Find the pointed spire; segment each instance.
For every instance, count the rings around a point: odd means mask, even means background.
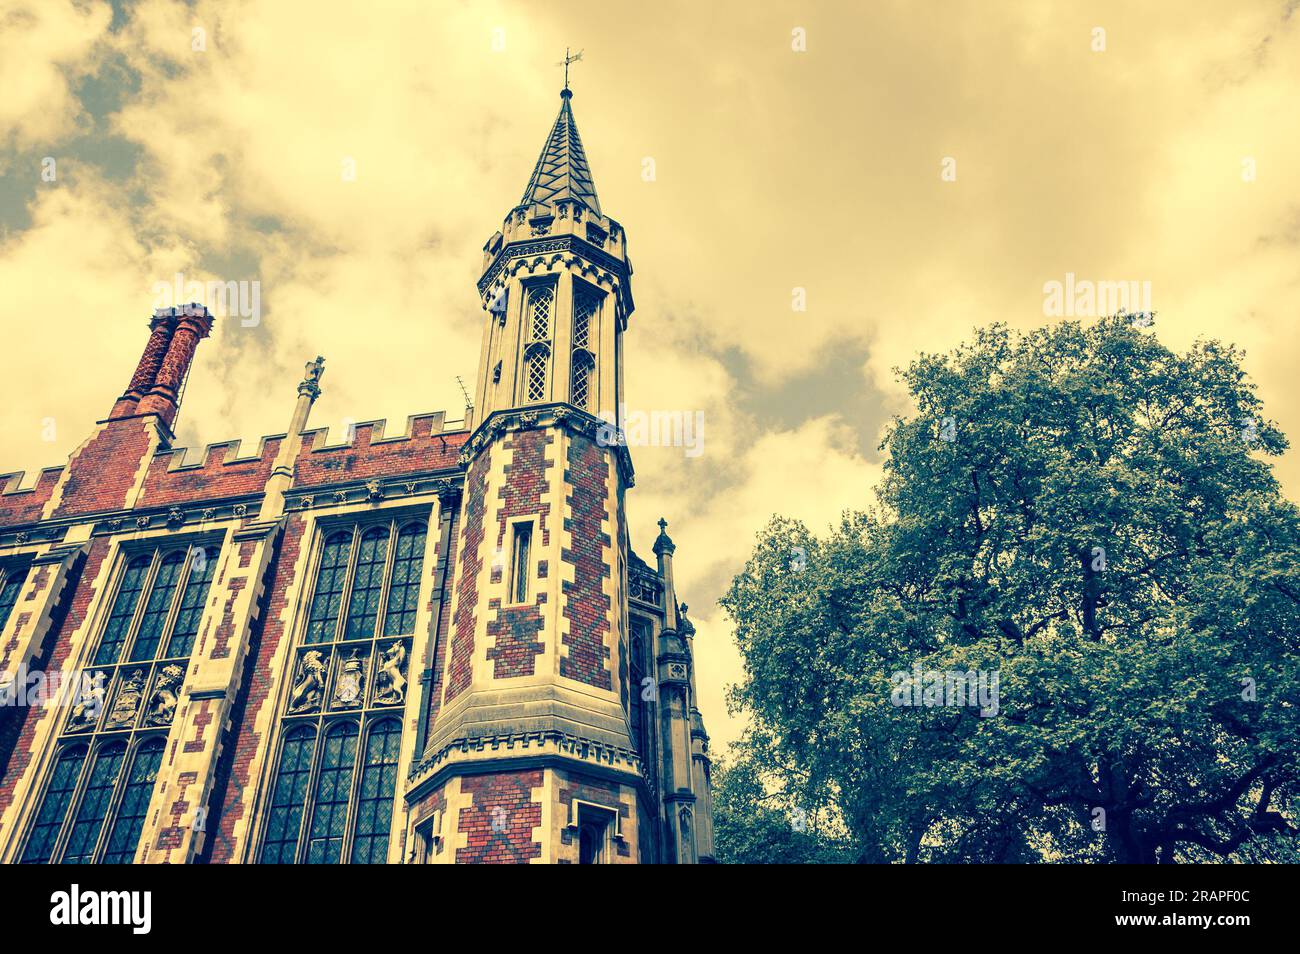
[[[595,188],[570,105],[572,93],[567,87],[561,91],[561,107],[550,135],[539,157],[520,204],[525,206],[553,202],[559,199],[572,199],[580,202],[597,215],[601,214]]]

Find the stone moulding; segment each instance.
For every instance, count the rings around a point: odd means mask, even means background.
[[[409,784],[406,798],[411,801],[446,776],[453,774],[476,774],[484,770],[486,764],[505,758],[524,756],[543,757],[548,756],[563,757],[562,767],[587,771],[600,768],[624,777],[630,775],[645,783],[646,775],[641,759],[635,752],[556,730],[544,730],[469,738],[463,737],[452,740],[436,753],[427,756],[413,765],[408,777]],[[446,763],[453,754],[472,753],[490,752],[499,757],[465,762]]]
[[[611,426],[604,420],[566,404],[533,405],[526,409],[510,409],[493,412],[470,437],[458,458],[459,465],[466,469],[485,447],[510,432],[557,426],[564,426],[570,433],[584,435],[600,445],[600,433]],[[626,489],[634,485],[634,471],[629,450],[624,444],[603,445],[614,449],[620,476]]]

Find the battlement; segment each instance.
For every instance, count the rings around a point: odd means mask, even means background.
[[[16,472],[0,475],[0,526],[11,526],[33,522],[39,519],[45,505],[49,500],[64,470],[63,465],[40,469],[32,486],[25,486],[27,472]]]
[[[342,441],[330,444],[328,428],[304,430],[303,446],[297,462],[295,487],[323,487],[336,483],[456,469],[459,452],[469,435],[460,420],[448,422],[443,411],[408,416],[403,432],[388,436],[386,419],[361,422],[350,428]],[[263,493],[286,434],[261,436],[253,453],[243,454],[244,441],[235,439],[206,444],[199,455],[186,447],[161,447],[151,456],[135,508],[153,508],[252,496]],[[38,522],[66,468],[59,466],[42,469],[29,486],[27,472],[0,474],[0,526],[15,526]]]
[[[385,436],[387,422],[383,419],[358,423],[349,429],[343,442],[328,443],[328,429],[320,428],[304,432],[304,447],[296,468],[295,487],[316,487],[344,481],[391,476],[456,468],[460,449],[469,436],[467,429],[446,430],[445,411],[409,416],[402,434]],[[462,421],[453,421],[453,425],[463,425]]]

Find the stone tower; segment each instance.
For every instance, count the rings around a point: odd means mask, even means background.
[[[456,860],[657,861],[655,811],[647,810],[646,779],[659,774],[630,735],[629,702],[644,687],[629,684],[628,541],[623,498],[633,479],[630,457],[613,427],[623,398],[622,340],[633,308],[625,234],[618,222],[603,214],[573,115],[571,90],[565,88],[556,120],[521,199],[484,246],[483,272],[478,284],[483,310],[482,346],[476,389],[475,427],[460,460],[467,467],[450,627],[422,766],[433,801],[457,824],[438,821],[457,840]]]

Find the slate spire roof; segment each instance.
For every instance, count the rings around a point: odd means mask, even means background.
[[[521,205],[552,202],[559,199],[572,199],[580,202],[597,215],[601,214],[595,188],[570,104],[572,93],[566,87],[561,93],[561,107],[549,137],[540,155],[521,201]]]

